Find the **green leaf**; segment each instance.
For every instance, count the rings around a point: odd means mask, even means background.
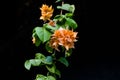
[[[54,27],[48,24],[46,24],[44,25],[46,29],[51,30],[50,32],[53,32],[58,29],[56,26]]]
[[[71,56],[72,52],[72,49],[67,50],[69,51],[65,51],[65,57],[67,57]]]
[[[65,24],[66,20],[65,15],[58,15],[54,17],[54,21],[55,19],[57,23],[56,22],[57,30],[61,25],[61,27],[65,27]]]
[[[41,53],[36,53],[35,55],[35,59],[39,59],[44,60],[47,58]]]
[[[41,74],[37,74],[36,79],[34,80],[47,80],[47,77]]]
[[[37,35],[41,41],[44,41],[44,36],[43,38],[44,32],[43,34],[44,31],[42,27],[37,27],[36,26],[35,31]]]
[[[56,80],[55,77],[51,76],[47,76],[47,80]]]
[[[57,6],[58,9],[60,9],[68,11],[74,13],[75,7],[76,6],[68,4],[64,4],[61,6]]]
[[[28,70],[30,70],[31,66],[31,62],[28,60],[26,60],[24,64],[24,67]]]
[[[69,64],[66,58],[65,57],[61,57],[57,60],[59,61],[67,67],[69,66]]]
[[[61,74],[59,70],[57,68],[55,71],[55,75],[56,73],[59,77],[60,78],[61,78]]]
[[[45,80],[44,77],[39,77],[34,80]]]
[[[41,41],[38,37],[35,32],[32,34],[32,37],[35,37],[35,46],[38,47],[40,45]]]
[[[32,37],[35,37],[36,33],[35,35],[35,32],[33,32]]]
[[[53,60],[52,56],[47,56],[45,60],[45,64],[52,64]]]
[[[49,43],[46,43],[45,47],[48,52],[51,53],[53,52],[53,48],[49,46]]]
[[[53,59],[52,60],[52,56],[47,56],[46,59],[47,64],[48,63],[52,63]]]
[[[75,6],[73,5],[71,5],[69,9],[70,12],[74,13],[75,9]]]
[[[56,0],[56,4],[57,3],[61,1],[63,0]]]
[[[73,17],[73,13],[67,13],[64,15],[68,18],[72,18]]]
[[[49,72],[54,73],[55,73],[56,67],[55,65],[47,65],[46,68],[47,68]]]
[[[64,4],[61,6],[57,6],[58,9],[61,9],[69,11],[70,4]]]
[[[38,47],[40,45],[41,41],[37,39],[35,43],[35,46]]]
[[[65,15],[56,15],[54,18],[54,20],[57,20],[62,21],[63,19],[64,17],[65,19]]]
[[[70,26],[71,28],[76,29],[78,26],[76,22],[75,21],[75,20],[68,18],[66,18],[66,24]]]
[[[43,27],[36,27],[35,29],[36,33],[39,38],[43,43],[49,40],[51,35],[52,34]]]
[[[32,66],[39,66],[41,62],[41,60],[39,59],[30,59],[30,62]]]

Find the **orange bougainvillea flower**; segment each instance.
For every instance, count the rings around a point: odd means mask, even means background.
[[[42,19],[44,21],[50,20],[51,16],[52,17],[54,9],[53,10],[51,5],[49,8],[49,6],[45,4],[44,3],[40,9],[41,11],[41,15],[43,15],[39,18]]]
[[[35,44],[36,40],[34,36],[32,39],[33,44]]]
[[[54,27],[55,25],[55,21],[51,20],[50,20],[48,24],[49,24],[49,25]]]
[[[58,47],[59,45],[65,47],[66,50],[69,50],[70,48],[74,48],[74,42],[78,41],[76,40],[77,36],[77,32],[73,32],[73,30],[70,30],[61,28],[57,30],[56,30],[52,36],[50,42],[50,46],[55,49],[59,51]]]

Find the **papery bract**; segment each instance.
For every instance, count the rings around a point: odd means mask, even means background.
[[[77,32],[72,32],[74,31],[62,28],[59,28],[59,29],[55,31],[51,38],[50,42],[50,46],[53,48],[54,48],[59,51],[58,47],[59,45],[65,47],[66,50],[69,50],[70,48],[74,48],[74,42],[78,41],[76,40],[77,34]]]

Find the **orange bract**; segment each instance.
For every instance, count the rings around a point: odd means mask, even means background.
[[[70,48],[74,48],[74,42],[78,41],[76,40],[77,32],[73,32],[72,30],[69,30],[61,28],[57,30],[56,30],[52,36],[50,41],[50,45],[53,49],[54,48],[59,51],[58,46],[60,45],[64,47],[65,47],[66,50],[69,50]]]
[[[39,18],[42,19],[44,21],[50,20],[51,16],[52,17],[54,9],[53,10],[51,5],[49,8],[49,6],[45,4],[44,3],[40,9],[41,11],[41,15],[43,15]]]
[[[55,22],[51,20],[50,20],[48,24],[51,26],[55,26]]]
[[[32,39],[33,44],[35,44],[36,40],[34,36]]]

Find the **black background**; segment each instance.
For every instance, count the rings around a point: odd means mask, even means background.
[[[110,29],[111,23],[109,23],[109,17],[107,16],[111,15],[105,10],[109,9],[105,7],[101,7],[105,4],[98,6],[99,2],[95,3],[90,2],[86,0],[65,0],[65,2],[72,4],[74,4],[76,8],[75,11],[74,18],[78,24],[78,27],[76,31],[78,31],[79,41],[75,44],[76,47],[71,57],[69,58],[70,62],[70,66],[67,68],[63,67],[65,66],[60,66],[61,68],[62,74],[62,78],[59,80],[120,80],[120,66],[119,59],[120,61],[118,54],[116,56],[116,50],[115,46],[112,45],[116,43],[114,43],[113,40],[113,30]],[[40,13],[39,7],[41,7],[42,3],[46,3],[50,5],[56,6],[57,4],[54,3],[55,0],[16,0],[16,18],[14,22],[13,21],[14,25],[2,27],[1,31],[4,30],[4,32],[1,32],[0,46],[1,60],[1,67],[3,67],[1,71],[2,71],[5,76],[4,79],[7,80],[7,79],[14,80],[34,80],[35,77],[39,70],[38,68],[33,68],[29,71],[24,68],[24,63],[26,59],[30,59],[34,57],[35,52],[39,50],[33,45],[31,39],[32,29],[37,26],[42,25],[42,21],[40,19],[39,21]],[[53,13],[55,14],[54,15],[60,12],[57,11]],[[12,21],[9,18],[8,21]],[[7,23],[4,25],[8,25]],[[12,15],[7,15],[10,16]]]

